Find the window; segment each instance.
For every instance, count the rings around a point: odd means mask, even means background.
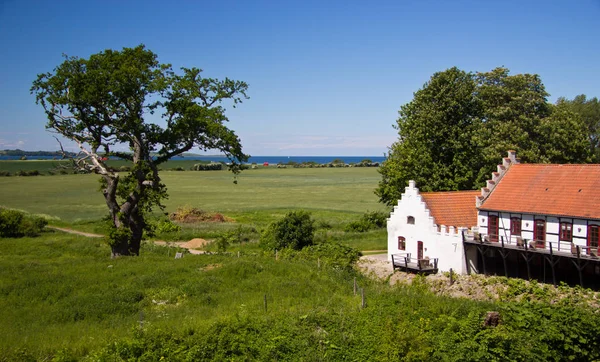
[[[568,222],[561,222],[560,225],[560,241],[572,242],[572,223]]]
[[[597,248],[599,246],[600,236],[600,226],[596,225],[589,225],[588,228],[588,246],[591,247]]]
[[[407,219],[407,224],[415,224],[415,218],[412,216],[408,216]]]
[[[406,245],[405,238],[401,236],[399,236],[398,239],[398,249],[404,251],[406,250]]]
[[[490,242],[498,242],[498,235],[499,231],[498,216],[496,215],[489,215],[488,220],[488,233]]]
[[[521,234],[521,218],[519,217],[512,217],[510,223],[510,228],[512,237],[513,236],[520,236]]]
[[[545,220],[537,219],[536,221],[535,219],[534,232],[534,238],[536,247],[543,248],[545,248],[546,225],[546,221]]]

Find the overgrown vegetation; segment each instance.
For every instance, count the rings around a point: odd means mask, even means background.
[[[41,217],[30,215],[20,211],[2,208],[0,208],[0,238],[17,238],[27,236],[35,236],[39,235],[47,224],[47,220]]]
[[[301,250],[306,247],[313,245],[314,241],[315,227],[315,223],[311,216],[311,214],[303,210],[288,212],[283,218],[270,224],[261,236],[260,243],[263,248],[270,250],[279,250],[287,248],[295,250]]]
[[[0,360],[172,360],[387,360],[410,361],[437,360],[457,361],[506,360],[594,360],[600,358],[600,315],[593,309],[582,309],[571,303],[551,305],[544,302],[511,300],[483,302],[437,296],[429,291],[422,276],[410,285],[392,286],[365,278],[350,268],[341,267],[318,253],[319,244],[305,249],[290,258],[283,252],[279,258],[255,252],[250,243],[240,254],[188,255],[181,259],[173,259],[167,248],[145,245],[139,258],[106,261],[108,247],[99,240],[70,235],[46,233],[39,238],[3,239],[0,243],[0,320],[4,321],[0,334]],[[497,311],[502,319],[497,327],[487,327],[483,322],[488,311]],[[358,287],[355,295],[353,287],[354,277]],[[360,298],[364,290],[365,308]]]
[[[344,230],[348,232],[365,232],[369,230],[376,229],[385,228],[388,215],[387,213],[374,211],[372,212],[367,212],[363,214],[360,220],[351,222],[346,226]]]

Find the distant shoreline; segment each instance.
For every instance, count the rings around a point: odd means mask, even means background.
[[[382,156],[251,156],[246,164],[262,164],[266,163],[271,164],[309,163],[326,164],[331,163],[336,160],[340,160],[344,163],[348,164],[359,163],[365,160],[369,160],[375,163],[382,163],[386,158]],[[171,160],[180,160],[214,162],[228,162],[227,156],[219,155],[213,155],[209,156],[199,155],[174,156]],[[61,160],[61,156],[26,156],[28,160]],[[0,160],[7,160],[18,161],[23,156],[12,156],[0,155]]]

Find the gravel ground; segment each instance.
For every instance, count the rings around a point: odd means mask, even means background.
[[[579,288],[558,288],[550,284],[531,282],[524,280],[517,280],[521,284],[517,287],[524,292],[520,294],[515,294],[515,288],[511,289],[510,284],[506,278],[478,274],[468,275],[460,275],[454,274],[452,284],[448,273],[440,273],[426,276],[424,280],[434,294],[457,298],[467,298],[475,300],[487,301],[512,300],[516,301],[523,300],[532,301],[536,300],[553,304],[565,299],[570,299],[573,304],[594,309],[600,313],[600,292]],[[358,263],[359,269],[367,276],[387,282],[391,285],[401,284],[408,285],[418,276],[414,274],[398,271],[394,272],[390,261],[387,260],[387,254],[375,254],[361,257]]]

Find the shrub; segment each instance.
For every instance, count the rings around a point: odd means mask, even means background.
[[[0,237],[12,237],[35,236],[39,234],[47,224],[46,220],[40,217],[25,214],[25,213],[15,210],[5,209],[0,209]]]
[[[383,228],[387,225],[386,224],[387,214],[383,212],[372,212],[367,212],[362,216],[360,220],[351,222],[343,229],[347,232],[364,232],[372,229]]]
[[[199,171],[218,170],[222,170],[223,166],[221,163],[218,163],[212,162],[210,163],[201,163],[195,164],[192,166],[192,170]]]
[[[319,258],[321,262],[328,265],[341,268],[348,268],[357,262],[362,254],[357,250],[351,247],[334,242],[323,242],[304,248],[302,252],[310,255],[314,258]]]
[[[11,176],[10,172],[8,171],[0,171],[0,176]]]
[[[314,238],[315,228],[314,221],[311,217],[310,213],[302,210],[290,212],[285,215],[281,220],[271,223],[261,236],[260,243],[263,248],[273,250],[277,249],[290,248],[295,250],[299,250],[314,243]]]

